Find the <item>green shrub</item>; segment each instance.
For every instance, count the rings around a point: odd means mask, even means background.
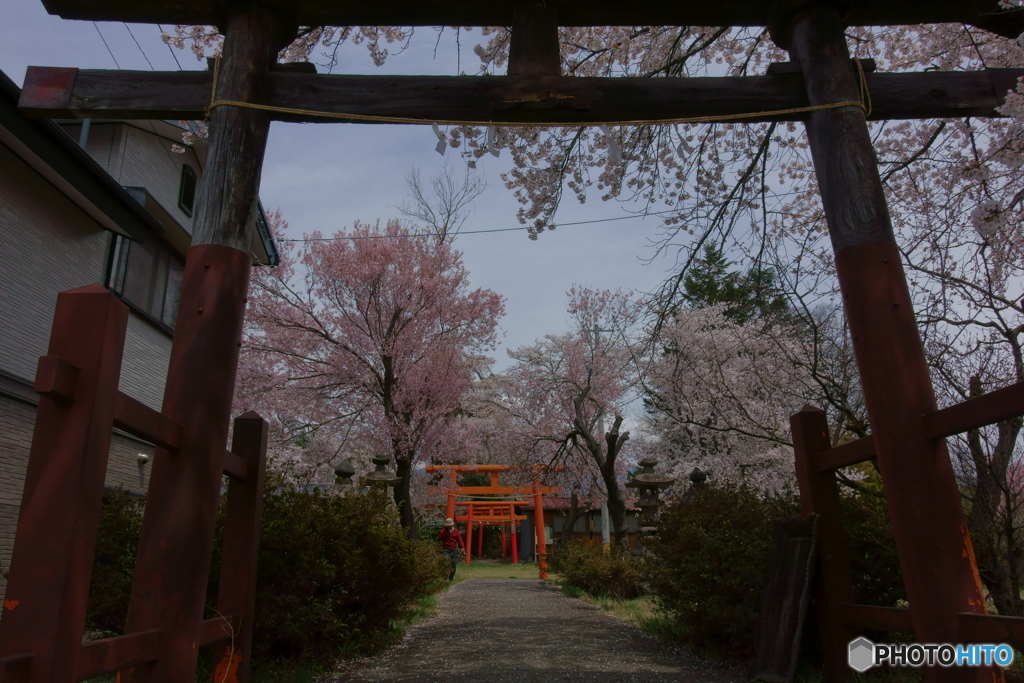
[[[859,604],[891,607],[907,599],[894,538],[884,498],[866,495],[862,496],[843,496],[842,501],[842,511],[856,599]]]
[[[409,540],[383,495],[336,497],[287,489],[265,497],[257,586],[254,653],[257,657],[275,659],[310,659],[328,663],[337,657],[340,647],[367,650],[387,639],[394,622],[418,601],[436,591],[448,571],[448,563],[429,543]]]
[[[760,596],[767,580],[766,565],[772,542],[771,528],[773,521],[799,512],[799,501],[794,497],[764,497],[746,488],[705,486],[666,506],[660,518],[658,536],[647,544],[654,554],[645,564],[645,578],[664,613],[672,622],[672,631],[689,643],[728,659],[748,658],[753,655],[753,635],[759,619]],[[883,500],[868,496],[844,496],[842,506],[857,599],[864,604],[891,606],[905,596],[894,543]],[[807,636],[813,641],[815,635],[808,630]]]
[[[583,540],[573,540],[568,545],[557,547],[548,557],[551,570],[559,576],[563,586],[573,587],[594,595],[606,595],[618,600],[635,598],[642,593],[640,563],[627,552],[622,550],[618,545],[612,545],[607,552],[599,545],[592,545]]]
[[[384,495],[374,492],[367,496],[334,497],[317,492],[307,493],[279,486],[265,495],[257,575],[254,656],[258,662],[308,661],[328,666],[346,652],[367,651],[390,642],[405,617],[422,611],[423,600],[441,587],[449,565],[430,543],[409,540]],[[105,494],[87,618],[89,628],[122,633],[130,591],[131,575],[138,546],[143,501],[119,492]],[[209,583],[207,617],[213,616],[219,577],[221,514]]]
[[[133,572],[137,554],[145,501],[118,488],[104,492],[87,609],[87,624],[90,629],[118,634],[122,634],[127,613]]]
[[[684,498],[666,507],[659,520],[657,537],[646,543],[656,557],[649,560],[647,579],[660,605],[675,621],[676,631],[687,641],[703,649],[710,649],[725,657],[746,657],[752,654],[752,637],[757,624],[760,596],[766,580],[765,569],[771,543],[771,524],[773,519],[794,513],[793,503],[780,499],[764,499],[751,490],[740,488],[703,486]]]

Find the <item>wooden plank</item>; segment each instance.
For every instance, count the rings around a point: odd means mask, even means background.
[[[814,456],[814,465],[818,472],[831,471],[863,462],[875,457],[874,443],[872,436],[867,436],[828,450],[820,452]]]
[[[559,76],[561,64],[557,17],[557,11],[553,8],[523,5],[515,9],[509,48],[508,64],[507,75]]]
[[[225,451],[223,470],[226,475],[238,482],[245,482],[249,471],[248,463],[243,458],[231,451]]]
[[[798,481],[802,514],[818,514],[818,550],[815,612],[822,646],[822,653],[826,678],[831,683],[844,683],[850,680],[847,658],[847,644],[853,639],[855,632],[843,625],[838,605],[855,602],[851,567],[838,487],[834,471],[817,467],[821,453],[830,446],[828,423],[824,412],[814,406],[806,405],[790,418],[794,449],[795,471]]]
[[[40,395],[59,402],[69,402],[73,401],[80,368],[55,355],[40,357],[33,386],[33,390]]]
[[[266,94],[260,102],[270,105],[345,114],[414,118],[428,124],[437,120],[508,123],[591,123],[704,116],[727,116],[808,106],[802,73],[794,71],[765,76],[697,78],[582,78],[547,76],[472,77],[328,75],[271,71]],[[30,67],[18,107],[26,116],[43,118],[146,119],[203,119],[209,102],[213,75],[207,72],[142,72],[107,70],[82,70],[63,81],[73,83],[66,107],[50,105],[64,100],[30,86],[44,80],[45,67]],[[871,73],[866,76],[873,103],[872,120],[996,116],[995,109],[1005,103],[1006,87],[1024,74],[1024,69],[992,69],[972,72]],[[271,113],[273,120],[328,123],[341,121],[306,115]],[[753,121],[800,119],[803,115],[765,116],[742,120]]]
[[[840,613],[843,623],[852,627],[910,634],[915,633],[909,609],[871,606],[848,604],[842,604],[840,608]]]
[[[927,438],[933,439],[946,437],[976,429],[1024,414],[1024,381],[1012,385],[929,414],[923,417],[923,427]]]
[[[129,312],[127,306],[100,284],[96,284],[58,293],[48,348],[48,357],[57,357],[79,368],[73,402],[39,398],[22,499],[0,621],[0,658],[32,652],[32,681],[74,681],[81,647],[112,432],[113,406],[118,384]]]
[[[159,628],[146,631],[83,643],[78,668],[77,680],[81,681],[116,672],[124,668],[156,660],[159,655]]]
[[[229,615],[224,617],[220,616],[202,621],[199,628],[198,641],[199,646],[207,645],[232,638],[232,634],[237,634],[239,625],[239,621],[236,615]]]
[[[468,0],[384,0],[376,2],[356,2],[352,0],[292,0],[286,4],[290,18],[299,25],[370,26],[511,26],[515,7],[523,0],[493,0],[487,3]],[[766,26],[775,3],[764,0],[719,0],[715,2],[664,2],[660,0],[634,0],[627,2],[612,0],[547,0],[546,6],[557,8],[561,26]],[[1002,10],[996,0],[936,0],[932,2],[909,0],[862,0],[846,5],[849,25],[887,25],[954,22],[983,25],[1013,39],[1023,31],[1021,14]],[[131,0],[42,0],[48,11],[68,19],[79,19],[174,24],[220,24],[223,20],[223,3],[219,0],[148,0],[144,3]]]
[[[1007,643],[1019,650],[1024,649],[1024,618],[971,613],[963,613],[959,614],[960,643]]]
[[[803,625],[805,620],[816,557],[817,529],[817,514],[812,514],[806,519],[797,515],[790,519],[776,521],[773,525],[773,546],[768,561],[768,581],[761,595],[761,618],[754,637],[757,654],[747,669],[747,681],[792,681],[798,659]]]
[[[250,475],[245,480],[229,482],[223,530],[223,544],[217,606],[220,613],[238,615],[237,623],[232,631],[234,635],[230,641],[215,649],[213,660],[215,667],[227,671],[234,669],[238,680],[247,681],[251,672],[257,566],[266,472],[266,454],[269,425],[257,413],[250,411],[234,419],[232,452],[249,465]]]
[[[143,440],[173,452],[177,452],[181,446],[182,426],[162,414],[118,390],[114,403],[114,426]]]

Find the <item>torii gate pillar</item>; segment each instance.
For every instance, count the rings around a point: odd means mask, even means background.
[[[251,263],[248,246],[270,122],[267,112],[222,105],[211,112],[207,165],[199,188],[192,247],[188,251],[162,413],[183,425],[182,451],[174,455],[158,449],[154,461],[125,633],[161,629],[161,655],[156,662],[121,674],[123,683],[175,683],[193,679],[197,656],[198,627],[202,619],[211,556]],[[216,100],[257,101],[283,38],[280,20],[266,9],[241,7],[227,15],[222,59],[219,65]],[[247,680],[249,647],[235,638],[222,666],[234,673],[230,680]]]
[[[815,111],[809,114],[806,127],[836,260],[837,271],[890,514],[911,608],[916,638],[921,643],[959,642],[958,612],[985,613],[985,603],[953,473],[944,440],[926,440],[920,418],[937,407],[905,277],[863,111],[853,106]],[[860,100],[858,84],[844,37],[844,25],[840,12],[827,4],[792,1],[790,14],[772,30],[773,37],[801,67],[810,105]],[[992,669],[927,668],[926,681],[994,680]],[[846,643],[835,642],[827,655],[846,664]]]

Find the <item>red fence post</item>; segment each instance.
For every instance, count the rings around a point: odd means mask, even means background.
[[[163,683],[191,680],[194,675],[221,488],[250,263],[249,255],[231,248],[204,244],[189,249],[163,404],[163,414],[183,426],[182,448],[177,454],[158,448],[153,463],[125,633],[161,628],[161,658],[155,663],[121,675],[122,682],[159,681]]]
[[[830,470],[822,472],[816,467],[816,454],[831,447],[826,416],[820,409],[810,406],[805,407],[790,418],[802,511],[805,516],[811,513],[818,514],[818,551],[815,599],[825,667],[826,679],[829,683],[853,681],[853,673],[847,663],[848,643],[856,637],[855,633],[842,625],[839,605],[855,603],[850,562],[841,514],[839,493],[834,471]]]
[[[114,400],[117,393],[129,309],[99,284],[59,293],[47,355],[41,358],[34,387],[41,396],[36,418],[0,629],[0,659],[22,653],[32,653],[28,682],[76,681],[113,422]]]
[[[216,683],[226,680],[247,683],[251,674],[251,644],[252,640],[259,543],[264,489],[268,427],[266,421],[255,412],[250,411],[234,420],[232,451],[246,462],[246,474],[244,482],[232,478],[228,487],[218,599],[218,611],[225,617],[237,615],[238,630],[229,641],[217,646],[221,654],[213,660],[218,663],[214,670],[212,680]]]

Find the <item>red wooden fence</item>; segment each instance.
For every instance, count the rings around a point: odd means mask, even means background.
[[[835,470],[876,458],[873,437],[869,436],[832,448],[825,414],[817,408],[807,406],[791,417],[798,482],[804,514],[819,514],[819,568],[816,601],[828,681],[853,681],[853,673],[847,664],[847,644],[856,637],[860,628],[914,634],[912,618],[915,605],[912,601],[909,609],[861,605],[856,604],[841,512]],[[1024,382],[924,415],[917,424],[906,425],[906,429],[915,430],[921,439],[931,441],[977,429],[1024,414]],[[1024,618],[964,612],[958,615],[959,643],[1006,643],[1024,651]],[[930,503],[927,490],[904,491],[887,485],[886,495],[908,497],[925,510]],[[906,566],[909,559],[900,551],[900,564]]]
[[[47,354],[39,362],[34,386],[40,398],[0,627],[0,683],[70,683],[134,667],[144,681],[147,664],[160,660],[162,647],[161,628],[151,628],[108,639],[83,642],[87,600],[113,426],[158,446],[157,457],[167,458],[171,467],[181,466],[182,426],[118,390],[128,313],[127,307],[99,284],[60,293]],[[224,452],[223,471],[229,478],[218,606],[221,616],[192,623],[195,647],[210,645],[217,647],[218,680],[247,681],[254,604],[255,574],[264,483],[267,423],[253,411],[235,419],[232,450]]]

